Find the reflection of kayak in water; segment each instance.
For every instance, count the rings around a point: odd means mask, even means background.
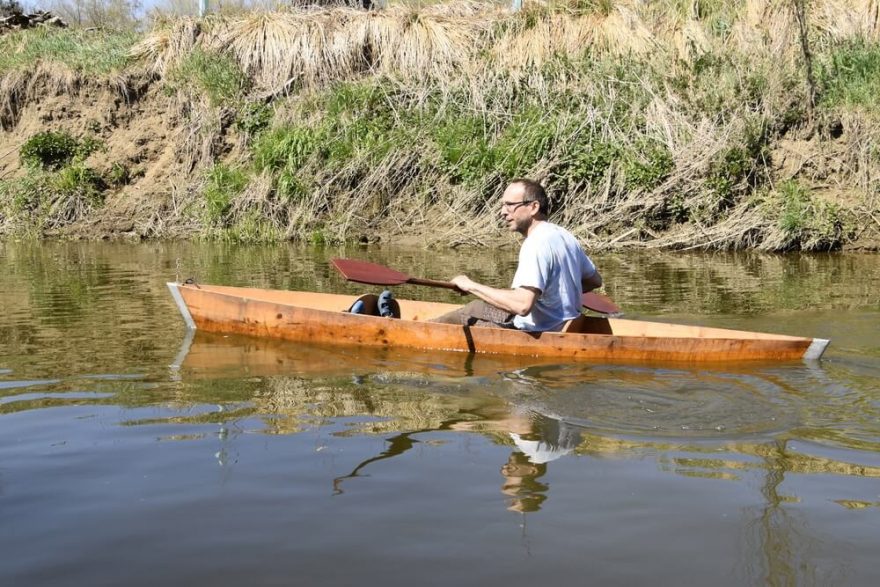
[[[255,376],[266,377],[279,375],[344,376],[376,374],[399,378],[429,376],[433,382],[448,377],[452,378],[489,376],[521,369],[525,361],[532,366],[559,363],[553,359],[526,358],[501,355],[480,355],[451,352],[426,352],[410,349],[392,349],[381,347],[357,347],[342,345],[295,343],[283,340],[224,334],[199,330],[189,332],[172,366],[190,378],[210,378],[234,376]]]
[[[569,360],[678,361],[732,361],[770,359],[777,360],[818,359],[828,344],[827,340],[780,335],[599,317],[582,316],[566,325],[563,332],[532,333],[511,329],[470,327],[429,322],[434,318],[456,309],[457,305],[397,299],[393,318],[375,315],[375,297],[187,284],[168,283],[169,288],[189,328],[304,342],[433,350],[463,351],[471,353],[547,357]],[[371,302],[363,312],[356,314],[349,311],[359,299]]]

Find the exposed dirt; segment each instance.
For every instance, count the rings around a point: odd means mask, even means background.
[[[176,105],[162,90],[160,86],[147,79],[119,80],[117,85],[75,87],[72,92],[51,92],[49,87],[29,88],[29,96],[19,107],[19,116],[13,130],[0,132],[0,142],[4,147],[0,154],[0,178],[6,179],[24,176],[26,172],[19,159],[19,149],[30,136],[43,130],[64,131],[81,138],[87,136],[99,139],[105,148],[87,158],[87,165],[106,177],[115,165],[125,169],[129,179],[127,184],[107,193],[105,204],[94,216],[77,225],[68,227],[63,232],[66,236],[90,238],[137,237],[151,236],[159,215],[169,204],[173,190],[185,188],[192,180],[192,163],[184,160],[185,129]]]

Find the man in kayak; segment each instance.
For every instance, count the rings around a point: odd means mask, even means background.
[[[477,326],[513,328],[535,332],[559,330],[565,322],[580,315],[581,294],[602,286],[602,278],[573,235],[563,228],[548,221],[549,202],[544,188],[537,182],[526,179],[517,179],[510,184],[502,195],[500,213],[510,230],[520,233],[524,238],[519,255],[518,266],[510,289],[495,288],[476,282],[463,274],[450,279],[460,290],[480,298],[461,308],[432,320],[436,322]]]

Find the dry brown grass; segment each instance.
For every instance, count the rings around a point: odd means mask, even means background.
[[[576,57],[589,50],[593,55],[667,57],[673,54],[687,62],[710,51],[728,49],[748,55],[785,59],[797,59],[796,26],[790,5],[772,0],[749,0],[742,5],[727,35],[712,35],[706,22],[652,5],[626,1],[616,3],[608,14],[594,13],[581,15],[537,9],[514,15],[494,4],[465,1],[430,5],[419,8],[399,5],[372,12],[343,7],[295,9],[277,12],[256,12],[210,17],[200,22],[189,17],[162,20],[132,51],[132,56],[145,63],[151,71],[164,75],[196,46],[232,55],[259,89],[269,91],[292,82],[299,86],[314,86],[377,72],[430,82],[447,82],[463,76],[488,77],[486,70],[536,68],[558,55]],[[832,40],[859,37],[877,40],[880,29],[877,0],[823,0],[811,3],[810,22],[820,34]],[[487,61],[481,58],[484,53],[493,56]]]
[[[191,17],[181,17],[172,19],[164,19],[158,22],[153,30],[146,35],[144,39],[132,48],[131,57],[145,64],[149,72],[164,76],[196,47],[205,23]]]
[[[834,40],[844,40],[858,37],[871,41],[880,41],[880,0],[824,0],[812,4],[814,26]]]
[[[150,70],[163,75],[197,46],[233,56],[258,89],[269,91],[291,83],[307,87],[376,72],[419,78],[441,79],[466,66],[472,59],[487,28],[501,14],[496,8],[472,2],[430,6],[420,10],[398,6],[372,12],[343,7],[295,9],[278,12],[257,12],[228,16],[215,16],[200,22],[187,18],[162,23],[132,50],[132,56],[147,63]]]

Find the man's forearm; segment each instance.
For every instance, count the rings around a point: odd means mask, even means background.
[[[476,283],[469,293],[494,306],[514,314],[523,316],[529,313],[533,305],[534,296],[525,290],[521,289],[509,290],[511,289],[500,289]]]
[[[454,277],[451,281],[462,291],[472,294],[491,305],[511,313],[523,316],[530,312],[537,298],[538,293],[528,288],[506,289],[500,289],[477,283],[466,276],[461,275]]]

